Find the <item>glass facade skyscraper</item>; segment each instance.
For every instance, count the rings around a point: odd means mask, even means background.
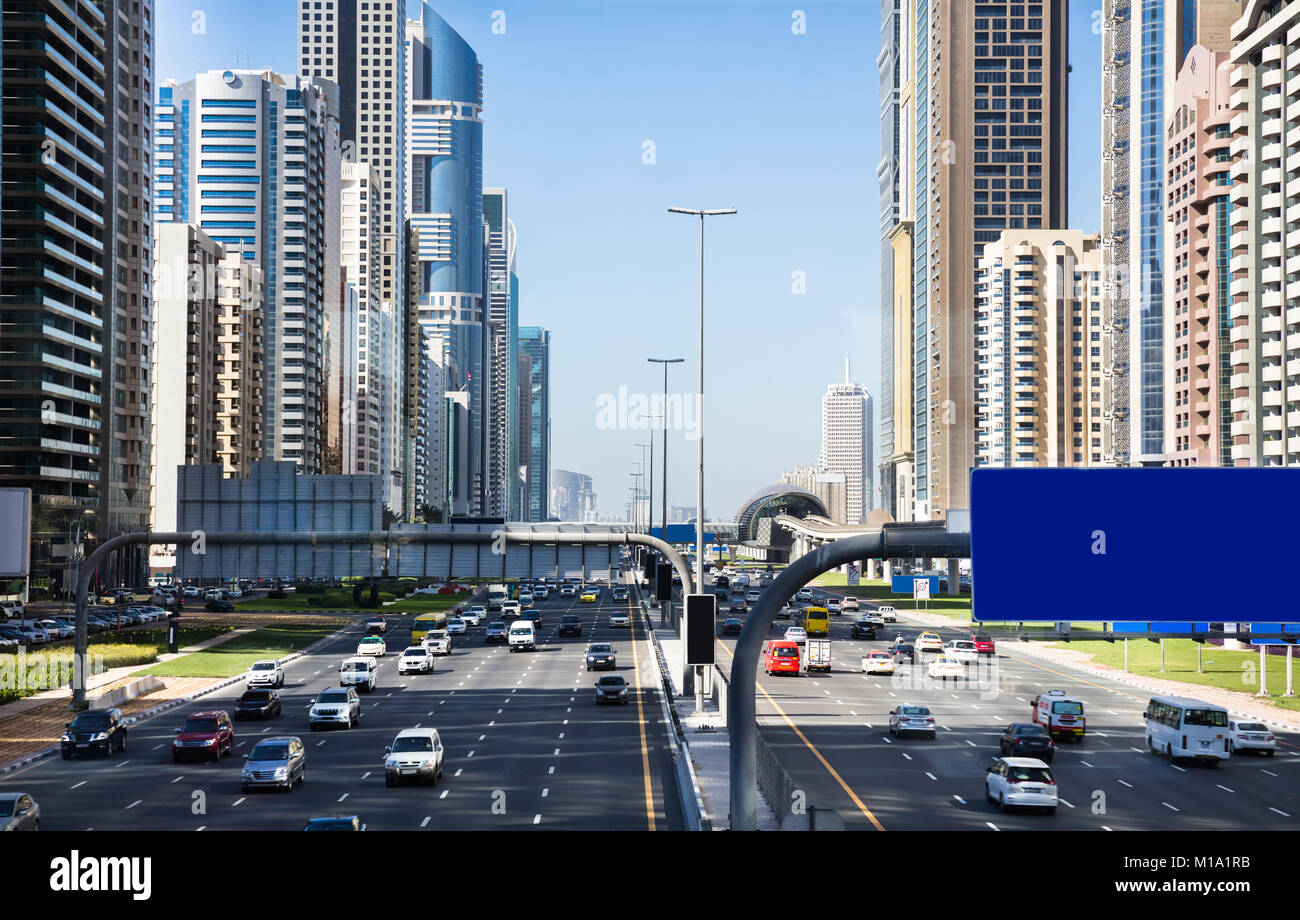
[[[540,327],[519,327],[519,351],[527,360],[529,375],[521,388],[529,395],[526,413],[528,421],[526,443],[520,442],[520,461],[524,469],[524,492],[527,506],[523,509],[524,520],[535,522],[545,521],[548,517],[550,450],[549,360],[550,354],[550,332]]]

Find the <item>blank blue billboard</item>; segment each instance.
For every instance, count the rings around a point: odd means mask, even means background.
[[[1208,469],[1172,468],[1102,469],[976,469],[971,478],[972,617],[978,620],[1019,621],[1180,621],[1187,618],[1237,622],[1276,621],[1286,598],[1284,568],[1300,554],[1300,469]]]

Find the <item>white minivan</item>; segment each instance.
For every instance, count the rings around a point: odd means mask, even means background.
[[[1148,749],[1155,753],[1164,754],[1171,762],[1183,758],[1208,761],[1213,766],[1230,758],[1229,717],[1225,708],[1191,698],[1171,697],[1152,697],[1144,714]]]
[[[524,649],[531,651],[535,650],[535,628],[532,620],[519,620],[511,624],[508,633],[508,645],[511,652]]]

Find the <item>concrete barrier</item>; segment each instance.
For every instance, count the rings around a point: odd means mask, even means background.
[[[89,699],[89,707],[97,709],[106,708],[115,708],[128,701],[165,687],[165,683],[159,678],[155,676],[145,676],[131,681],[111,691]]]

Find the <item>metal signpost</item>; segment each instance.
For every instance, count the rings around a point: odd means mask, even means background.
[[[920,610],[920,601],[923,600],[927,601],[926,608],[928,612],[928,601],[930,597],[930,581],[929,577],[919,577],[914,579],[913,586],[914,605],[917,610]]]

